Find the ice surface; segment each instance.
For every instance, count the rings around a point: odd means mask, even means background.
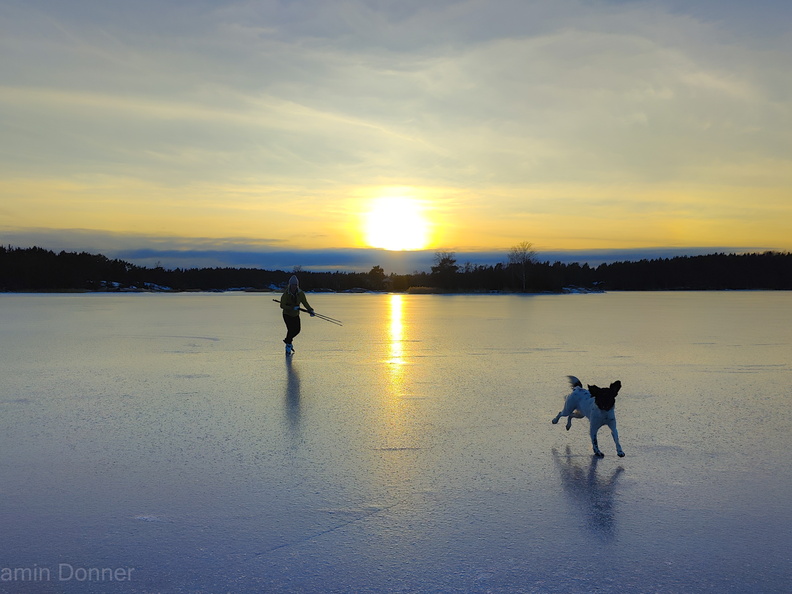
[[[283,322],[270,294],[175,294],[0,295],[0,592],[333,592],[787,592],[792,568],[790,389],[792,354],[792,293],[738,293],[624,293],[552,296],[308,295],[316,310],[344,321],[342,328],[305,316],[293,359],[283,356]],[[592,458],[586,420],[576,420],[569,432],[549,421],[562,408],[569,374],[600,385],[623,381],[616,408],[625,459],[618,459],[607,428],[598,436],[605,459]],[[132,568],[127,580],[78,580],[91,568]]]

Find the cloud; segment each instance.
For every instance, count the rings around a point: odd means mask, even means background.
[[[52,250],[97,253],[131,262],[140,266],[174,268],[231,267],[290,271],[296,267],[315,272],[328,271],[367,272],[374,266],[380,266],[388,273],[406,274],[418,271],[428,272],[435,263],[435,250],[397,252],[371,248],[295,249],[277,240],[262,240],[240,237],[221,238],[132,235],[77,229],[56,230],[40,229],[0,229],[0,243],[17,247],[39,247]],[[587,250],[537,250],[537,260],[543,262],[586,263],[594,267],[602,263],[717,253],[754,253],[775,249],[764,247],[663,247]],[[508,249],[498,250],[451,250],[460,266],[467,264],[491,266],[508,261]]]
[[[656,181],[690,176],[710,162],[744,162],[747,141],[752,159],[766,158],[783,133],[767,124],[785,113],[769,104],[769,81],[789,80],[785,54],[733,45],[714,24],[662,10],[656,5],[628,4],[617,10],[592,3],[566,1],[553,4],[526,2],[451,2],[371,8],[368,3],[268,2],[181,4],[163,11],[145,2],[118,21],[107,10],[82,22],[65,12],[33,22],[34,35],[13,32],[6,42],[30,69],[24,77],[20,67],[9,73],[4,98],[31,121],[44,115],[46,127],[66,134],[74,145],[70,153],[58,142],[47,151],[50,135],[26,139],[20,132],[12,137],[31,151],[62,154],[74,169],[98,167],[103,149],[118,155],[100,166],[138,168],[138,175],[217,180],[222,178],[283,179],[302,174],[365,184],[406,176],[415,184],[455,183],[466,186],[490,183],[603,182],[617,174],[623,179]],[[33,44],[42,61],[24,57]],[[157,20],[153,35],[143,25]]]

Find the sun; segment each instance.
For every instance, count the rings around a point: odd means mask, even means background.
[[[424,215],[422,205],[415,199],[404,197],[382,197],[373,201],[371,207],[365,218],[365,237],[367,245],[393,251],[414,250],[424,249],[427,245],[429,240],[429,223]]]

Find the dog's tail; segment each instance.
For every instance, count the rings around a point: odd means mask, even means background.
[[[572,389],[573,388],[579,387],[583,387],[581,382],[577,377],[570,375],[567,376]]]

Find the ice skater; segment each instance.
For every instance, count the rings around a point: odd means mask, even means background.
[[[299,282],[297,276],[293,274],[289,280],[287,288],[282,295],[280,301],[280,305],[283,312],[283,317],[287,330],[286,338],[282,341],[285,343],[286,354],[290,355],[294,353],[293,340],[301,331],[300,311],[300,304],[304,305],[305,309],[311,316],[315,315],[313,308],[309,304],[305,294],[299,287]]]

